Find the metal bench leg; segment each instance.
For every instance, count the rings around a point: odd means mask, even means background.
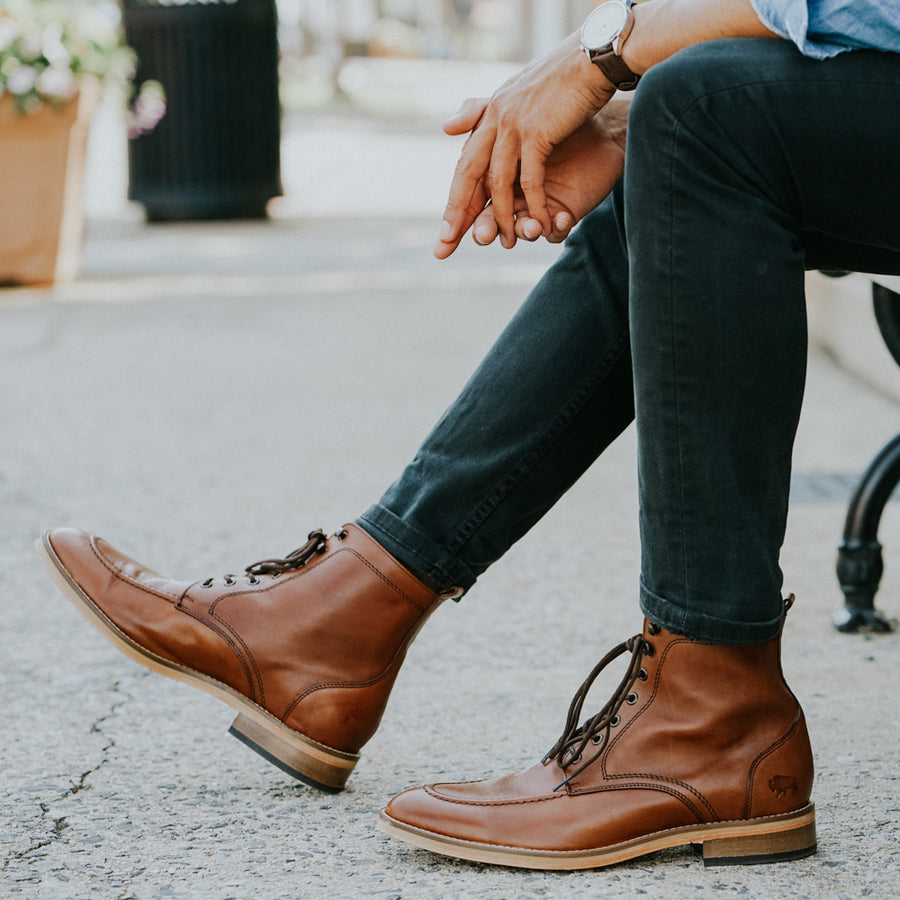
[[[874,609],[874,596],[878,589],[883,570],[882,546],[877,539],[878,528],[885,505],[900,480],[900,434],[884,447],[871,463],[858,484],[849,504],[842,540],[838,550],[837,576],[845,598],[845,605],[834,614],[833,620],[836,628],[843,632],[871,631],[890,632],[896,624]]]

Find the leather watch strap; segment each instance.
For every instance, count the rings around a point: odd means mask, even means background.
[[[588,55],[592,63],[596,65],[619,90],[632,90],[637,86],[640,76],[632,71],[618,54],[609,50],[605,52],[597,51],[590,51]]]

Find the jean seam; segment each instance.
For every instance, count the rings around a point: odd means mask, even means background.
[[[622,335],[594,371],[596,376],[587,380],[581,390],[561,411],[548,428],[534,450],[520,461],[514,469],[506,478],[502,486],[483,499],[472,513],[457,530],[455,537],[448,544],[448,550],[456,559],[475,534],[499,508],[517,486],[545,457],[585,405],[587,401],[600,387],[612,368],[628,350],[630,343],[629,330],[626,326]]]
[[[685,520],[684,449],[681,439],[680,393],[677,375],[675,309],[673,278],[667,280],[669,315],[669,334],[671,353],[671,376],[674,396],[673,411],[675,422],[675,434],[678,451],[678,481],[682,583],[688,593],[687,529]],[[674,274],[675,264],[674,188],[675,178],[674,171],[679,130],[684,117],[695,104],[693,103],[679,114],[675,127],[672,132],[672,140],[668,178],[669,228],[669,272]]]

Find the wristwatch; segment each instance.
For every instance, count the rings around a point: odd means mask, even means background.
[[[593,10],[584,22],[581,31],[581,42],[582,48],[589,58],[619,90],[628,91],[636,87],[640,77],[629,69],[620,55],[622,45],[632,30],[634,23],[634,15],[631,8],[633,4],[632,0],[608,0]]]

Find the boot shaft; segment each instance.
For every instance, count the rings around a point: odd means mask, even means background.
[[[606,789],[619,784],[644,784],[673,793],[694,809],[701,821],[744,818],[787,812],[808,803],[812,787],[813,761],[805,720],[799,704],[784,679],[780,663],[780,637],[761,643],[737,646],[703,644],[658,628],[647,622],[642,637],[643,644],[637,677],[618,709],[599,758],[567,785],[572,792]]]

